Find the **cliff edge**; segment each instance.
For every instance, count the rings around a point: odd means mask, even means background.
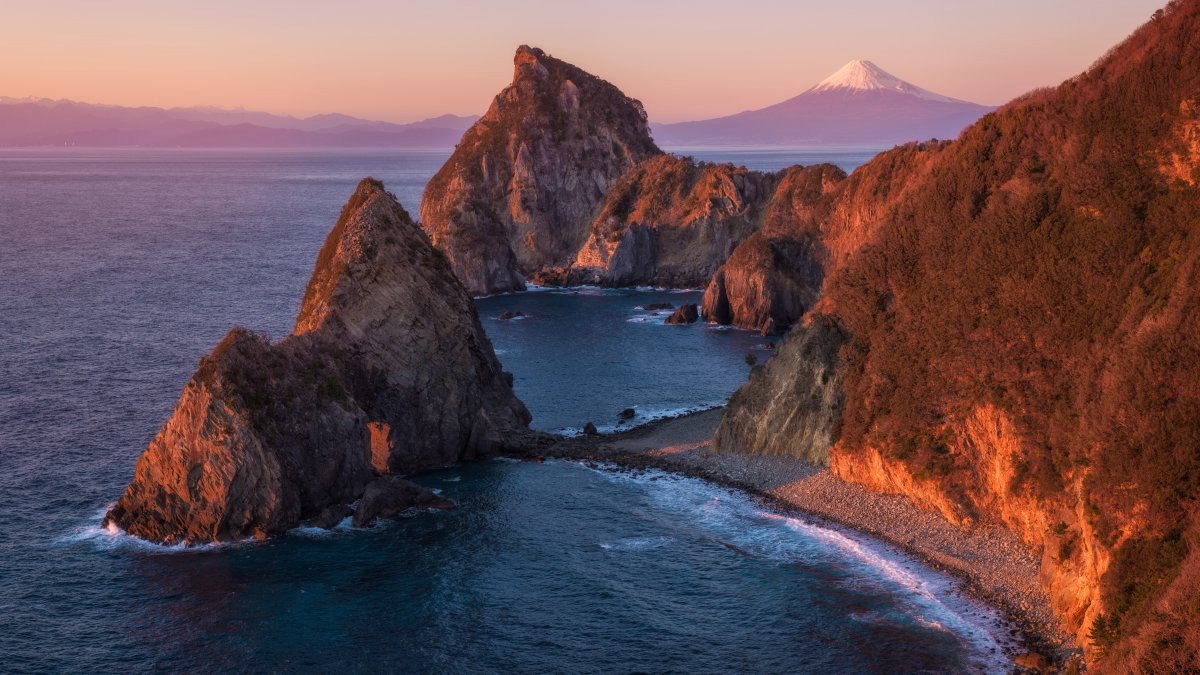
[[[467,131],[449,159],[428,183],[422,201],[421,222],[436,246],[446,252],[457,275],[470,292],[477,295],[524,290],[524,280],[541,268],[568,265],[579,249],[609,187],[639,161],[661,153],[651,138],[642,103],[627,97],[613,85],[536,48],[521,46],[515,54],[513,83],[498,94],[486,113]]]
[[[982,119],[955,141],[928,149],[920,159],[911,145],[881,155],[854,174],[887,176],[885,191],[859,189],[836,199],[822,241],[833,257],[815,313],[781,345],[778,355],[732,398],[716,438],[720,451],[789,452],[829,463],[837,475],[879,491],[897,493],[966,527],[986,519],[1003,523],[1042,556],[1041,581],[1065,627],[1080,638],[1091,664],[1110,672],[1195,672],[1200,666],[1200,520],[1200,352],[1195,337],[1200,328],[1200,143],[1200,1],[1174,2],[1087,71],[1056,88],[1032,92]]]
[[[531,416],[515,395],[480,324],[471,299],[454,276],[449,263],[381,183],[368,178],[360,183],[321,249],[292,334],[276,342],[241,328],[233,329],[199,365],[170,418],[139,459],[132,482],[104,520],[137,537],[164,543],[221,541],[278,534],[325,510],[358,499],[379,476],[424,470],[495,454],[527,427]]]

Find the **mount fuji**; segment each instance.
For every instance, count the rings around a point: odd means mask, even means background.
[[[937,94],[893,76],[869,61],[855,60],[799,95],[769,107],[708,120],[652,125],[655,140],[664,147],[711,146],[846,145],[882,146],[932,138],[955,139],[961,130],[995,108]]]

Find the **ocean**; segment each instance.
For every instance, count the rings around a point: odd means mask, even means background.
[[[137,458],[166,418],[198,361],[235,324],[282,336],[289,331],[319,247],[359,178],[378,177],[416,217],[421,189],[449,152],[95,150],[0,150],[0,669],[7,672],[282,671],[503,672],[624,671],[687,672],[949,672],[1003,670],[997,615],[957,595],[946,578],[865,537],[772,513],[745,495],[690,479],[593,469],[573,462],[485,462],[418,477],[461,505],[450,513],[420,515],[359,530],[296,531],[273,541],[186,549],[156,547],[99,529],[100,517],[129,481]],[[478,300],[481,319],[538,428],[570,433],[589,421],[616,429],[618,411],[633,406],[636,423],[722,402],[747,376],[746,354],[767,357],[763,337],[704,325],[668,326],[641,306],[653,301],[696,302],[699,292],[581,289],[538,290]],[[832,159],[850,170],[870,153],[726,150],[695,156],[765,169]],[[498,320],[510,308],[526,313],[520,320]]]

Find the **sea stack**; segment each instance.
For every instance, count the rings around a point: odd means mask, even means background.
[[[661,155],[639,163],[612,186],[565,278],[571,284],[586,283],[617,287],[640,285],[680,288],[702,287],[737,246],[759,227],[764,208],[780,179],[777,174],[757,172],[729,164],[699,163],[688,157]]]
[[[639,161],[661,153],[650,137],[646,115],[641,103],[624,95],[613,85],[536,48],[522,46],[516,51],[513,82],[495,98],[487,112],[467,131],[452,155],[427,185],[422,202],[421,221],[436,246],[447,254],[456,274],[470,293],[478,295],[523,290],[524,280],[541,268],[566,265],[575,257],[610,186]]]
[[[471,298],[455,278],[450,264],[380,182],[367,178],[359,184],[321,250],[292,334],[276,342],[242,328],[233,329],[199,365],[169,420],[139,459],[133,481],[104,520],[135,536],[162,543],[196,543],[280,534],[329,507],[354,501],[380,476],[408,473],[494,455],[527,427],[531,416],[515,395],[481,326]]]
[[[760,228],[741,242],[708,283],[701,311],[704,320],[770,333],[784,332],[817,306],[827,280],[860,249],[872,242],[880,228],[889,221],[891,213],[937,164],[937,159],[950,142],[910,143],[881,154],[846,177],[838,167],[828,164],[805,167],[795,166],[786,170],[765,208]]]

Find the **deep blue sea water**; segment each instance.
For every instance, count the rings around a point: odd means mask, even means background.
[[[623,671],[702,672],[960,672],[995,667],[994,614],[953,595],[946,579],[864,538],[773,515],[740,494],[692,480],[595,471],[578,464],[489,462],[420,477],[461,504],[455,512],[422,515],[365,530],[299,531],[271,542],[189,550],[163,549],[98,530],[99,517],[130,479],[136,458],[167,416],[198,360],[235,324],[283,335],[289,330],[319,246],[358,179],[373,174],[416,213],[420,191],[446,152],[311,152],[2,150],[0,154],[0,672],[288,671],[495,672]],[[541,429],[568,429],[589,421],[613,426],[622,407],[636,407],[638,420],[719,402],[741,383],[761,338],[747,332],[663,325],[639,307],[654,300],[694,301],[698,294],[574,289],[480,299],[483,323]],[[743,161],[758,168],[777,168],[807,156],[750,154]],[[514,307],[528,316],[503,323],[495,316]]]

